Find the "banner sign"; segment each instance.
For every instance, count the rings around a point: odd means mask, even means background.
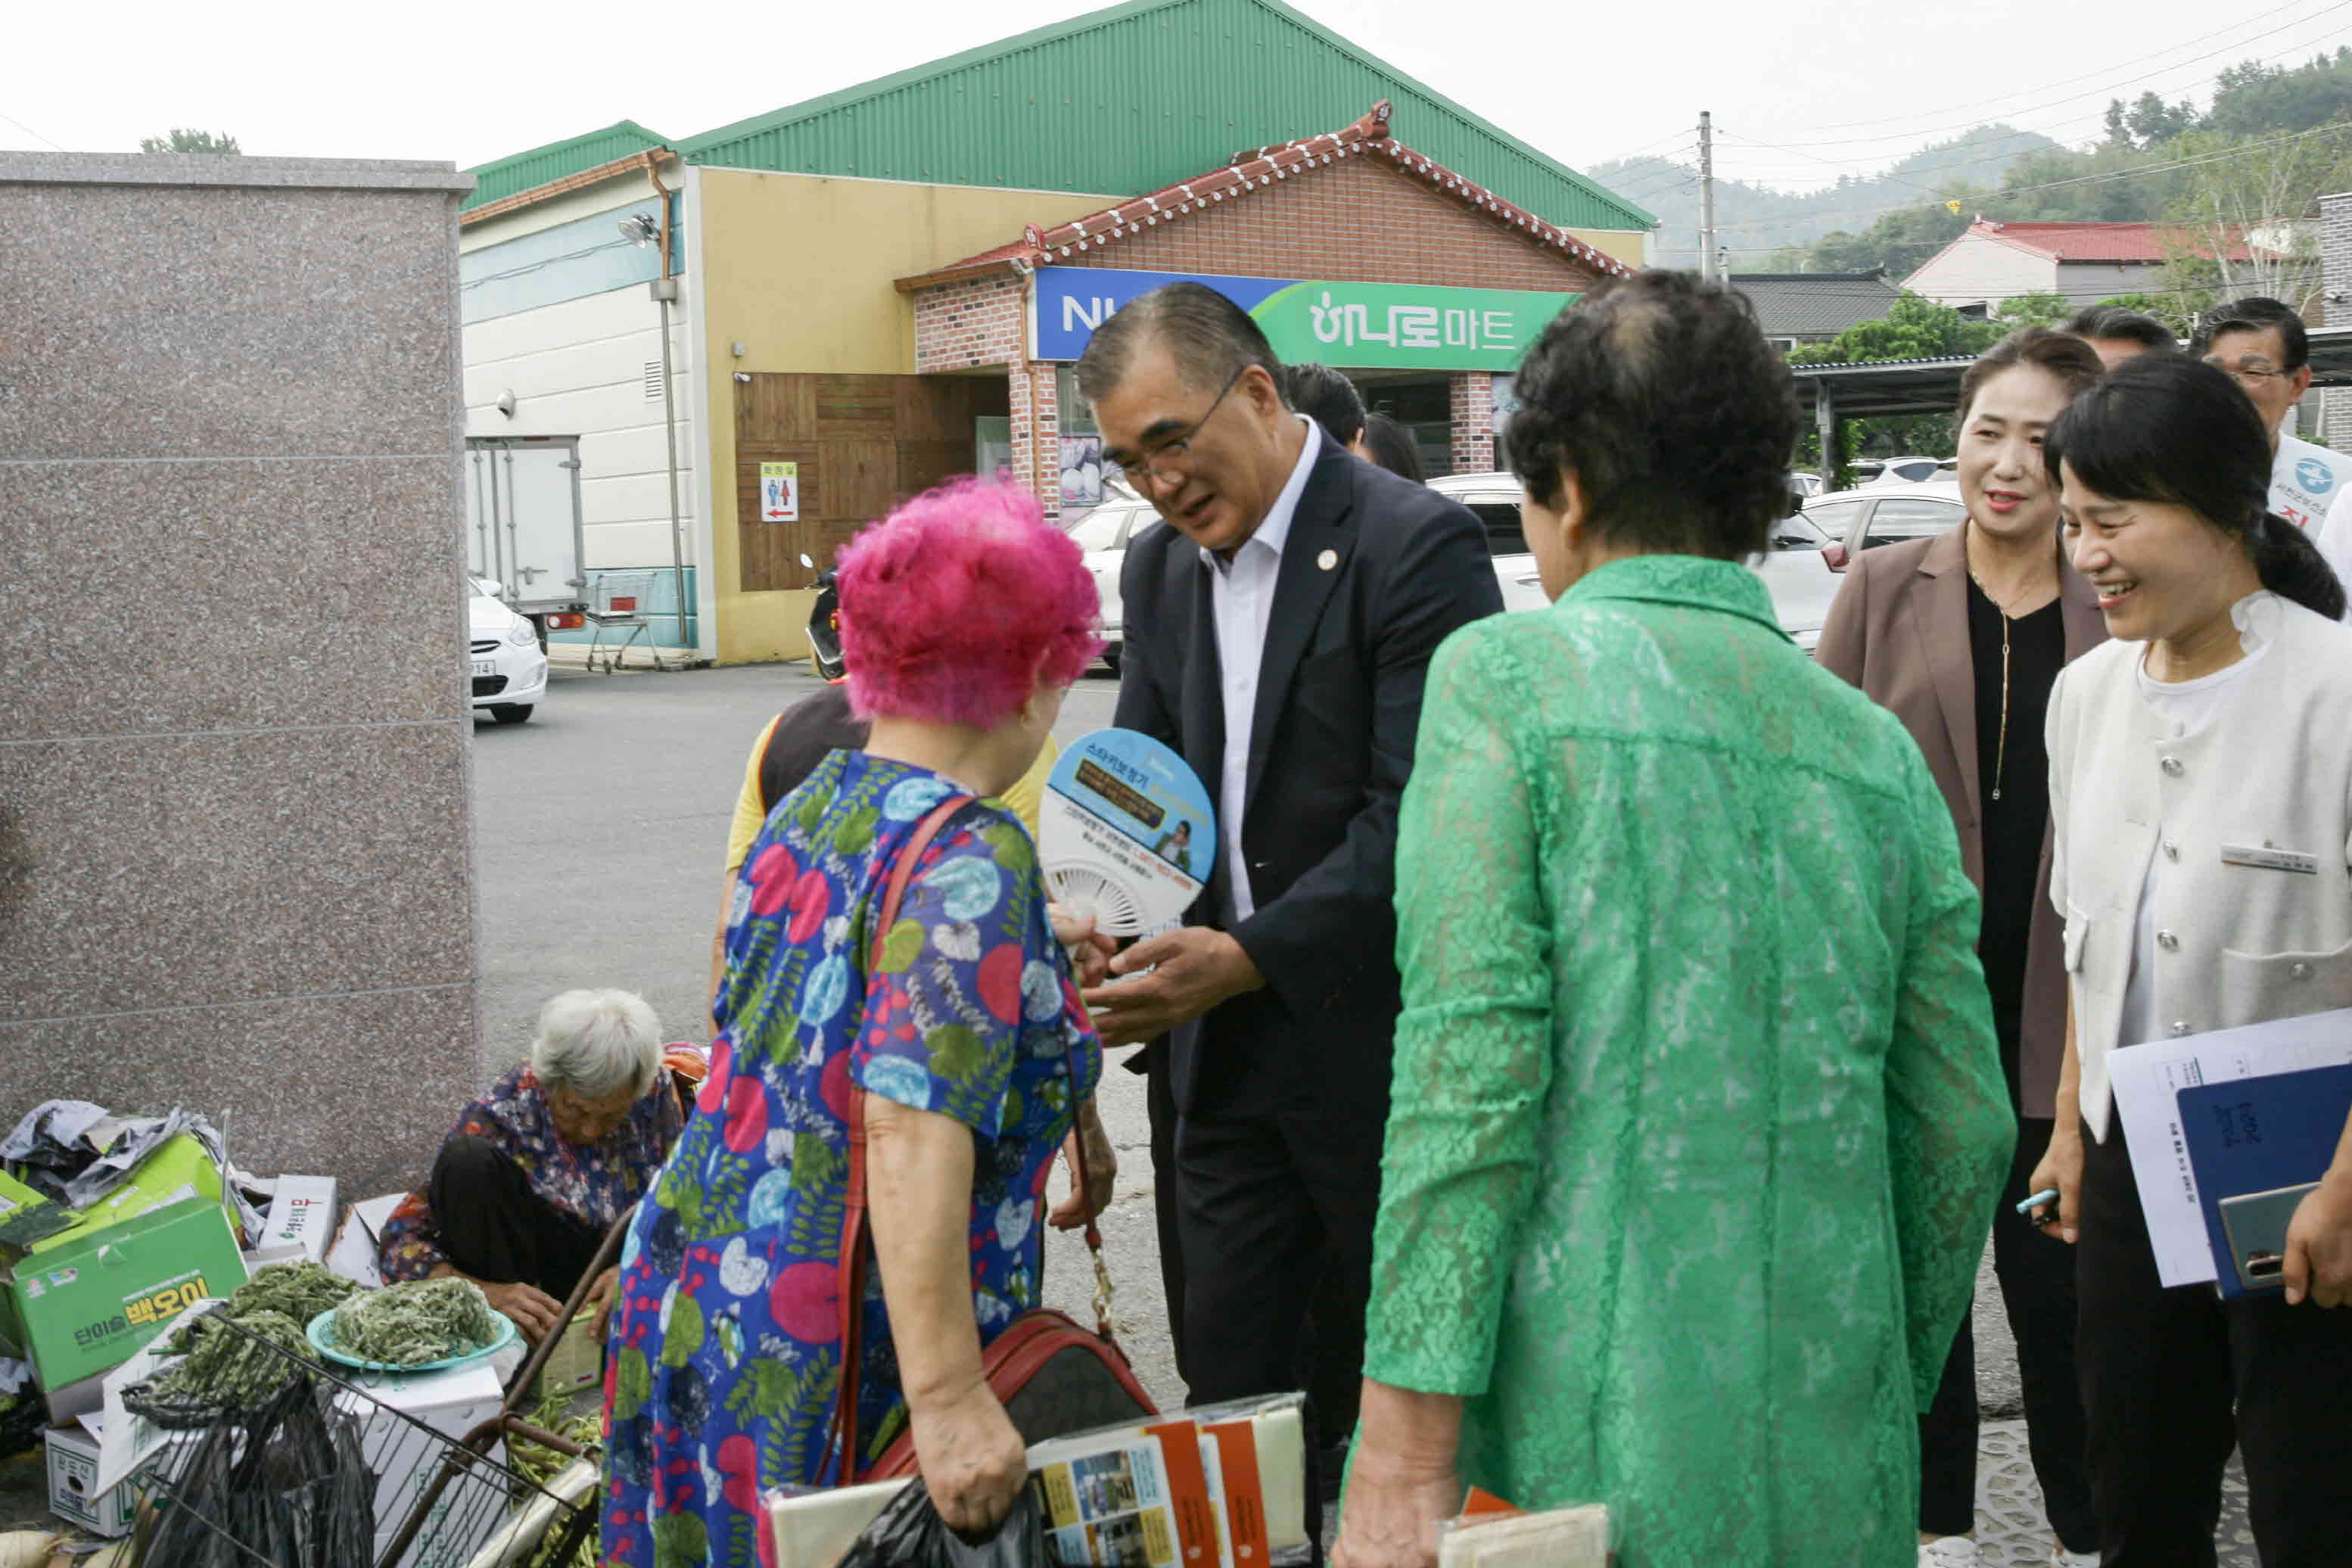
[[[1284,363],[1318,362],[1342,368],[1510,372],[1544,326],[1580,296],[1508,290],[1047,267],[1033,274],[1032,358],[1044,361],[1075,361],[1094,331],[1110,314],[1147,291],[1178,281],[1198,282],[1222,293],[1252,314]]]

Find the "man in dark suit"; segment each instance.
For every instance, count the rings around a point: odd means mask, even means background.
[[[1129,545],[1122,575],[1124,660],[1116,723],[1160,737],[1184,755],[1218,801],[1217,858],[1208,889],[1182,929],[1139,942],[1114,961],[1115,980],[1085,994],[1109,1046],[1146,1042],[1162,1249],[1181,1370],[1199,1403],[1332,1381],[1297,1364],[1300,1323],[1322,1268],[1330,1269],[1346,1310],[1316,1327],[1316,1354],[1359,1371],[1399,982],[1394,965],[1393,857],[1399,801],[1412,767],[1427,661],[1447,634],[1501,607],[1482,528],[1466,509],[1349,456],[1285,404],[1277,363],[1255,322],[1221,294],[1181,283],[1141,296],[1097,330],[1076,371],[1103,437],[1104,451],[1166,521]]]

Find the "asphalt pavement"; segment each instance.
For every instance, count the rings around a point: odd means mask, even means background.
[[[527,1055],[538,1006],[570,987],[621,986],[647,998],[670,1040],[709,1040],[707,963],[720,903],[725,837],[751,744],[768,720],[817,687],[803,664],[601,675],[557,668],[546,699],[527,724],[501,726],[479,718],[474,738],[479,964],[487,1073],[495,1074]],[[1120,1160],[1113,1202],[1101,1226],[1115,1289],[1114,1324],[1145,1385],[1164,1409],[1181,1405],[1159,1278],[1143,1079],[1113,1067],[1104,1077],[1099,1106]],[[1989,1268],[1980,1273],[1975,1317],[1980,1399],[1987,1419],[1979,1464],[1979,1535],[1985,1563],[2047,1562],[2049,1536],[2023,1448],[2014,1347]],[[1047,1245],[1046,1302],[1090,1322],[1093,1274],[1076,1238],[1054,1233]],[[1110,722],[1118,684],[1099,667],[1071,690],[1055,731],[1064,742]],[[2242,1480],[2233,1465],[2221,1535],[2224,1564],[2252,1563]]]

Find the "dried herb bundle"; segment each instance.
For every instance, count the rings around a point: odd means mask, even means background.
[[[393,1365],[414,1366],[481,1350],[499,1337],[499,1319],[474,1282],[453,1276],[404,1283],[361,1293],[336,1307],[331,1334],[336,1348],[359,1359]]]
[[[320,1312],[337,1306],[361,1289],[357,1283],[335,1274],[318,1264],[307,1261],[272,1264],[260,1268],[228,1298],[228,1315],[240,1318],[249,1313],[263,1311],[278,1312],[305,1326]]]
[[[280,1311],[262,1310],[236,1315],[235,1323],[245,1334],[223,1327],[210,1315],[194,1319],[181,1330],[177,1346],[187,1352],[183,1359],[142,1391],[147,1397],[160,1402],[188,1401],[236,1410],[263,1405],[306,1366],[317,1363],[301,1325]]]

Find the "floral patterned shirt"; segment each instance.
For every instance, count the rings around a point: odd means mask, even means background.
[[[824,1438],[841,1377],[838,1287],[851,1087],[965,1124],[974,1147],[968,1247],[974,1316],[983,1343],[1039,1300],[1047,1172],[1080,1102],[1099,1079],[1101,1056],[1052,931],[1034,841],[1002,801],[972,800],[950,816],[921,858],[889,931],[873,931],[891,869],[919,821],[957,790],[937,773],[863,752],[835,752],[773,810],[748,856],[731,910],[712,1065],[679,1145],[627,1231],[606,1363],[606,1479],[600,1542],[608,1565],[751,1568],[760,1558],[759,1494],[765,1487],[831,1482],[840,1468]],[[906,1410],[878,1271],[868,1258],[860,1367],[859,1466],[868,1463],[905,1429]]]

